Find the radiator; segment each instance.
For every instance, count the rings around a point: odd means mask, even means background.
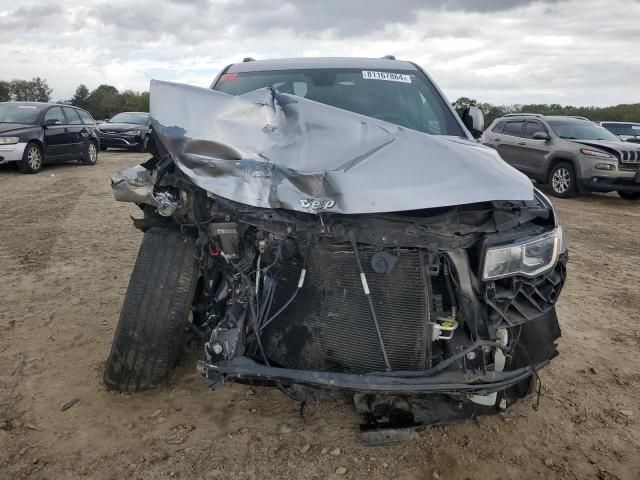
[[[330,250],[317,247],[310,250],[305,284],[292,304],[264,330],[262,338],[266,353],[272,363],[288,368],[357,373],[385,370],[384,358],[363,289],[354,252],[349,250]],[[428,291],[422,256],[416,251],[404,250],[399,252],[398,260],[390,273],[376,273],[371,266],[372,252],[359,252],[369,286],[387,353],[393,370],[418,370],[423,368],[426,354],[426,332],[428,300]],[[291,296],[297,285],[302,261],[299,259],[275,269],[276,291],[271,312],[276,312]]]

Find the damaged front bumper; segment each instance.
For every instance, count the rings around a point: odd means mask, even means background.
[[[208,381],[211,386],[219,385],[222,377],[231,380],[256,380],[274,383],[297,384],[316,388],[344,390],[360,393],[381,394],[408,394],[439,393],[444,394],[463,393],[477,395],[487,395],[505,390],[527,380],[548,364],[547,360],[511,371],[479,373],[475,375],[459,371],[443,372],[430,376],[425,372],[394,372],[393,376],[382,373],[356,374],[287,369],[263,365],[245,357],[239,357],[232,360],[209,364],[205,362],[199,362],[198,369]]]

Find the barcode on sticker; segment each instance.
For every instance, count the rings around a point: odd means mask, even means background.
[[[370,71],[362,71],[363,78],[365,79],[382,80],[399,82],[406,83],[411,83],[411,79],[410,75],[403,74],[390,72]]]

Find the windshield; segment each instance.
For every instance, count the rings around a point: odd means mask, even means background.
[[[640,124],[634,124],[630,123],[624,124],[617,124],[607,123],[602,125],[608,130],[617,135],[626,136],[640,136]]]
[[[313,70],[287,70],[256,72],[227,73],[221,76],[214,89],[232,95],[241,95],[260,88],[271,87],[281,92],[298,96],[430,134],[467,137],[445,101],[428,79],[416,71],[370,71],[359,69],[315,69]]]
[[[549,125],[558,136],[564,139],[594,140],[603,141],[609,141],[620,142],[618,138],[606,129],[590,121],[574,119],[556,119],[547,121]]]
[[[135,113],[125,112],[116,115],[107,122],[112,123],[126,123],[143,125],[147,123],[149,119],[149,115],[144,113]]]
[[[40,113],[45,106],[9,103],[0,103],[0,123],[35,124]]]

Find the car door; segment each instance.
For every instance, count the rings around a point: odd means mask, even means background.
[[[518,164],[517,146],[522,140],[521,136],[525,121],[523,120],[510,120],[505,123],[501,133],[497,135],[494,139],[497,151],[504,160],[511,165],[517,168]]]
[[[79,158],[82,154],[86,137],[87,129],[83,124],[81,118],[75,109],[71,107],[62,107],[67,121],[67,133],[71,142],[71,152],[74,158]]]
[[[47,159],[58,159],[71,158],[73,147],[66,119],[61,107],[56,106],[49,109],[45,114],[43,118],[44,126],[44,134],[46,149],[46,153]]]
[[[542,123],[536,120],[527,120],[526,124],[523,131],[522,138],[518,145],[517,151],[517,161],[519,168],[535,178],[542,178],[545,172],[546,158],[549,151],[549,140],[537,139],[533,138],[535,134],[540,132],[548,134],[547,130]]]

